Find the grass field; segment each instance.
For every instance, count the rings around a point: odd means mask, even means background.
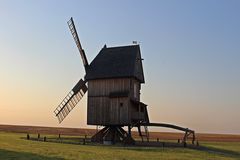
[[[12,159],[27,160],[55,160],[74,159],[78,160],[82,159],[91,160],[97,159],[98,160],[137,160],[146,159],[151,160],[164,159],[171,160],[176,159],[180,160],[184,159],[209,160],[213,159],[215,160],[236,159],[240,159],[240,142],[201,142],[201,145],[207,147],[207,150],[197,150],[185,148],[159,148],[137,147],[104,146],[79,145],[73,144],[66,144],[46,142],[33,141],[25,139],[26,135],[22,133],[18,133],[0,132],[0,160],[8,160]]]

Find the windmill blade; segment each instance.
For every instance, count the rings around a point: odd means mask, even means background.
[[[84,51],[81,45],[78,34],[77,35],[77,31],[74,24],[73,18],[71,16],[71,19],[67,22],[72,35],[77,46],[81,56],[85,69],[86,70],[87,65],[88,67],[88,62]]]
[[[77,104],[82,98],[86,92],[88,90],[86,85],[85,84],[86,82],[81,79],[79,81],[67,95],[54,111],[55,114],[58,118],[59,123],[61,123],[70,112]]]

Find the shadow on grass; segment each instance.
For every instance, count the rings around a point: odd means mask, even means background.
[[[0,149],[0,159],[9,160],[16,160],[14,159],[23,160],[34,160],[32,159],[37,160],[64,160],[63,158],[53,157],[44,156],[32,153],[25,152],[21,152],[11,151],[3,149]]]
[[[141,151],[148,152],[159,152],[159,150],[169,149],[180,148],[190,150],[194,150],[202,152],[207,152],[211,154],[224,155],[222,156],[228,157],[239,158],[240,156],[240,152],[224,149],[217,148],[204,146],[199,146],[188,144],[186,148],[184,148],[182,144],[175,143],[169,142],[164,143],[165,145],[165,147],[163,147],[162,142],[158,143],[158,145],[156,146],[144,146],[135,145],[131,146],[119,145],[115,145],[111,146],[93,143],[85,143],[89,146],[109,147],[112,149],[116,149],[116,150],[120,149],[124,149],[129,150],[143,152]],[[83,138],[67,138],[65,137],[60,140],[57,138],[47,138],[47,142],[63,143],[68,144],[82,145],[82,143],[80,140]],[[30,140],[36,141],[43,142],[43,139],[31,138]],[[54,158],[48,157],[50,158],[46,160],[58,159],[56,160],[61,160],[61,158]],[[26,140],[26,138],[25,137],[21,137],[21,138]],[[0,151],[0,158],[1,156],[1,149]]]
[[[212,147],[201,146],[194,148],[194,149],[202,151],[205,151],[211,153],[222,155],[229,157],[235,157],[239,158],[240,156],[240,152],[230,150],[217,148]]]
[[[167,144],[169,145],[165,147],[134,147],[128,147],[125,149],[129,150],[140,151],[153,152],[157,152],[160,150],[158,149],[163,149],[178,148],[193,150],[199,151],[202,152],[207,152],[211,154],[224,155],[222,156],[236,158],[240,158],[240,152],[224,149],[217,148],[211,147],[201,146],[191,145],[185,148],[183,147],[171,145]]]

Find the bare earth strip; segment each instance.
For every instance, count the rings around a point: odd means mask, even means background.
[[[96,133],[96,130],[94,129],[73,128],[69,128],[51,127],[31,126],[11,125],[0,125],[0,131],[8,132],[25,133],[32,133],[37,134],[35,133],[46,134],[53,134],[58,135],[56,134],[67,135],[72,135],[76,136],[81,135],[92,135]],[[201,141],[208,141],[227,142],[240,142],[240,135],[220,134],[197,133],[196,135],[198,140]],[[151,139],[155,139],[159,138],[161,140],[175,140],[180,138],[184,135],[182,133],[166,132],[150,132],[150,137]],[[133,131],[133,135],[137,136],[137,133]]]

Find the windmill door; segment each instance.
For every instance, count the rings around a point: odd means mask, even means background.
[[[110,120],[112,124],[121,125],[126,124],[128,119],[127,104],[127,98],[122,98],[118,97],[116,98],[111,98],[110,101],[110,114],[111,112]]]
[[[118,106],[119,110],[119,123],[122,124],[128,124],[128,98],[122,97],[123,98],[118,98],[118,102],[119,108]]]

